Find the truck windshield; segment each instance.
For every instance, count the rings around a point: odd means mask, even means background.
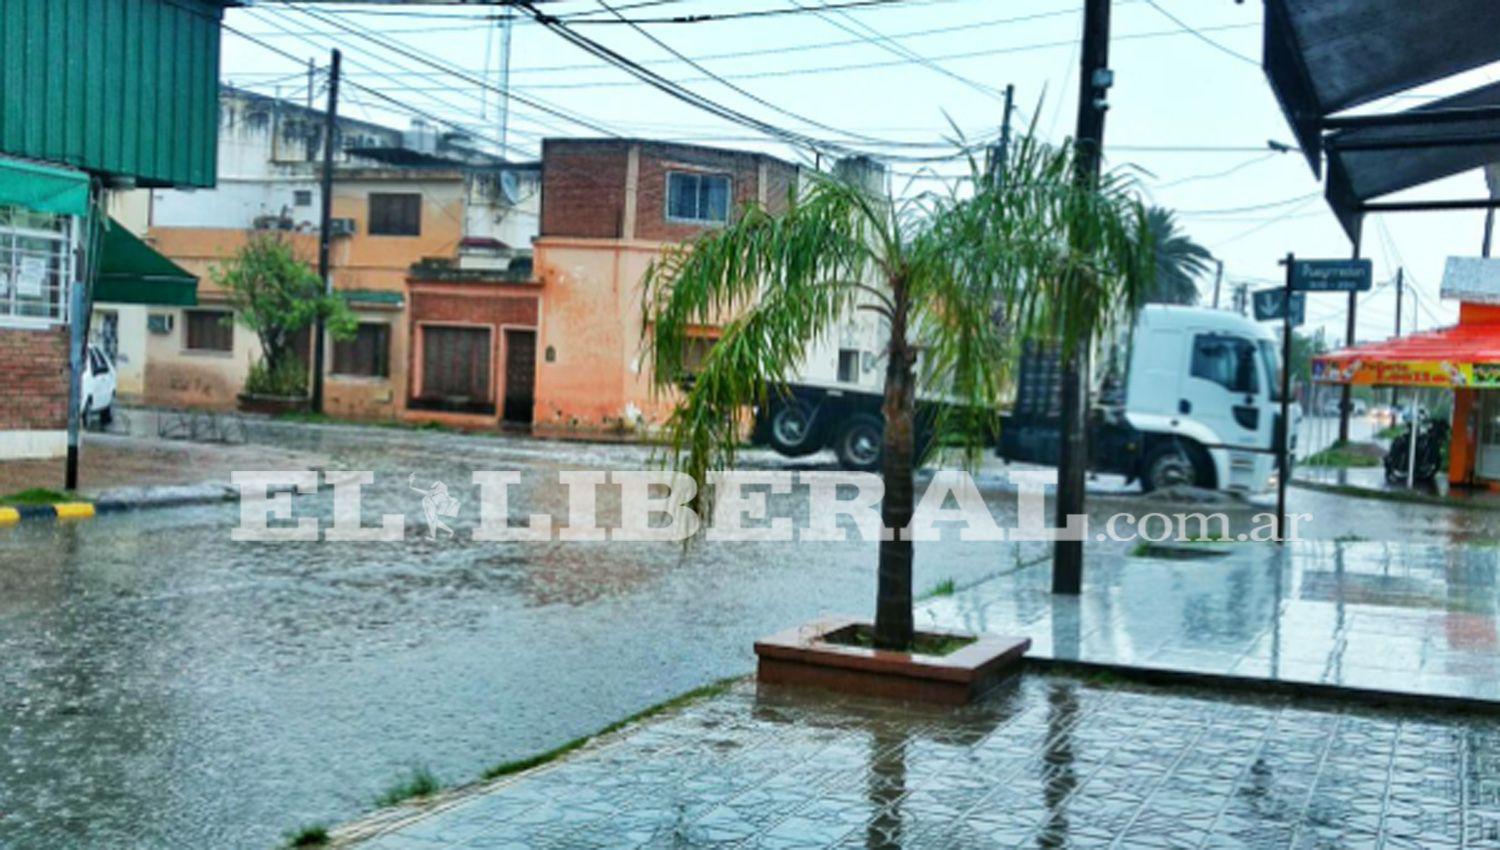
[[[1270,398],[1274,401],[1280,401],[1282,392],[1282,378],[1279,355],[1273,342],[1262,340],[1258,344],[1265,371],[1271,384]]]

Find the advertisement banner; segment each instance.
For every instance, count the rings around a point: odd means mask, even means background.
[[[1387,386],[1460,387],[1489,388],[1500,387],[1500,363],[1458,363],[1447,361],[1396,361],[1351,359],[1346,361],[1316,360],[1313,365],[1313,380],[1323,383]]]

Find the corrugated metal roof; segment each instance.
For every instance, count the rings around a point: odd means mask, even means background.
[[[0,152],[65,164],[97,173],[132,178],[147,186],[214,186],[216,167],[220,22],[224,8],[236,4],[220,0],[0,0],[0,79],[5,80],[0,99]]]

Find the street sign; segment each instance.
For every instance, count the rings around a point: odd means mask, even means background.
[[[1372,263],[1367,258],[1346,260],[1295,260],[1290,276],[1290,285],[1293,290],[1304,292],[1346,292],[1367,291],[1371,289],[1373,276]]]
[[[1281,288],[1259,290],[1253,293],[1253,309],[1255,319],[1259,321],[1280,320],[1284,318],[1285,289]],[[1292,325],[1301,326],[1305,320],[1306,296],[1302,293],[1292,293]]]

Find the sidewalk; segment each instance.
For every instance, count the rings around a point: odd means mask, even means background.
[[[1492,547],[1415,545],[1366,542],[1303,542],[1280,549],[1271,544],[1234,544],[1212,547],[1228,554],[1208,559],[1093,558],[1088,562],[1082,597],[1054,597],[1050,592],[1050,564],[1041,564],[925,605],[917,622],[1032,637],[1031,657],[1486,701],[1500,701],[1500,630],[1496,623],[1499,550]]]
[[[1227,698],[1206,692],[1102,686],[1058,675],[1027,673],[976,706],[944,711],[743,683],[730,693],[622,734],[556,765],[507,781],[358,844],[363,850],[638,847],[871,848],[1106,847],[1500,847],[1500,810],[1493,806],[1500,770],[1500,727],[1492,718],[1415,717],[1279,698]]]
[[[725,694],[617,733],[551,766],[458,793],[433,807],[390,810],[336,832],[337,844],[371,850],[582,847],[933,848],[966,847],[1500,847],[1500,675],[1495,620],[1497,550],[1325,542],[1287,548],[1233,543],[1209,559],[1094,558],[1080,599],[1052,598],[1047,564],[1027,568],[920,606],[917,622],[1032,636],[1034,657],[1245,678],[1249,687],[1208,688],[1185,684],[1154,688],[1032,666],[977,705],[955,710],[742,683]],[[1253,684],[1265,680],[1496,701],[1495,711],[1464,711],[1443,705],[1379,708],[1362,698],[1332,700]]]

